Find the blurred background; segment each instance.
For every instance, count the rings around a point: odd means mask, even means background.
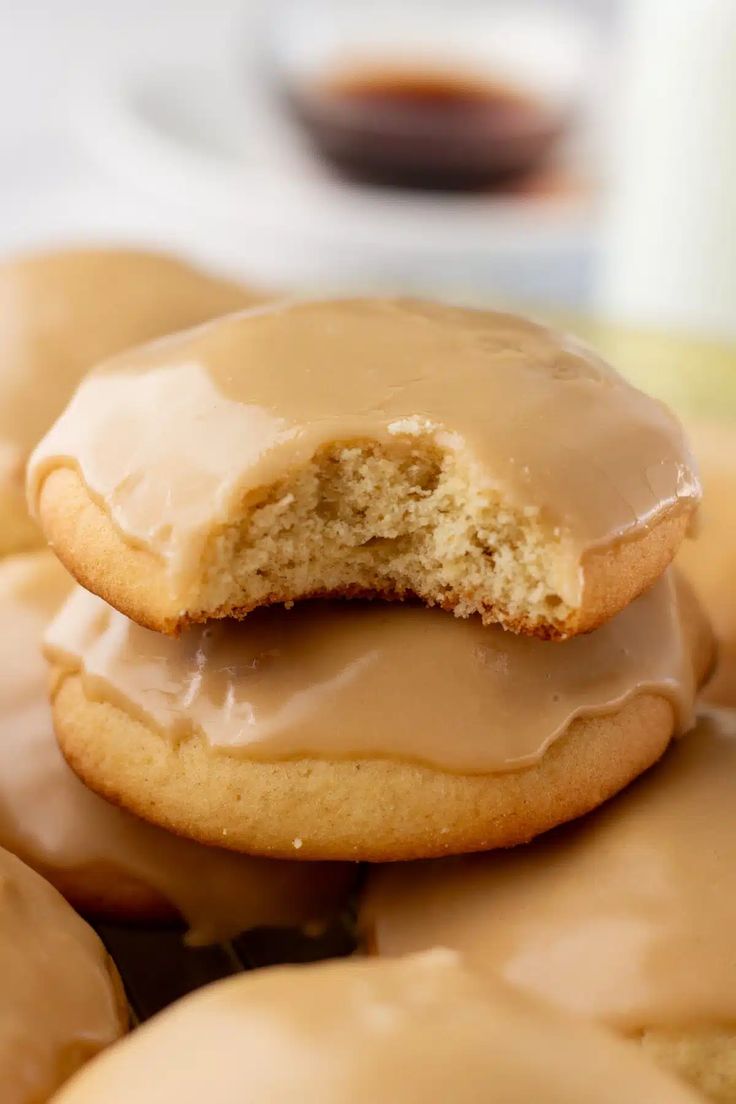
[[[736,340],[736,4],[729,0],[159,0],[0,0],[0,251],[91,240],[169,246],[263,285],[311,290],[395,289],[574,313],[730,345]]]

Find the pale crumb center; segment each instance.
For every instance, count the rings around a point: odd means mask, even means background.
[[[456,450],[439,448],[431,438],[413,438],[384,444],[361,442],[337,444],[321,451],[312,461],[244,502],[231,523],[212,536],[206,550],[201,610],[237,610],[275,601],[289,601],[307,595],[376,594],[397,597],[417,595],[429,603],[452,608],[459,617],[478,612],[488,621],[529,626],[552,624],[562,630],[572,610],[562,596],[564,544],[559,531],[545,529],[534,506],[512,507],[500,493],[473,477],[471,466]]]

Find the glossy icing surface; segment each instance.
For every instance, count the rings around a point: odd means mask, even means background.
[[[168,255],[129,250],[98,249],[67,250],[25,255],[0,264],[0,314],[4,321],[0,333],[0,441],[5,449],[13,449],[23,461],[67,403],[83,374],[101,360],[140,343],[243,307],[257,298],[238,285],[212,276]]]
[[[695,1104],[696,1096],[655,1068],[632,1047],[588,1024],[565,1016],[506,987],[474,978],[450,952],[440,950],[391,963],[352,959],[315,965],[259,970],[210,986],[175,1004],[81,1074],[61,1095],[57,1104],[160,1104],[171,1101],[183,1104],[250,1102],[257,1104],[377,1104],[417,1104],[421,1101],[444,1101],[462,1104],[629,1104]]]
[[[48,1097],[83,1061],[117,1039],[124,1031],[123,995],[113,982],[110,960],[98,936],[47,882],[8,852],[0,849],[0,1080],[3,1104],[37,1104]]]
[[[673,746],[662,761],[628,789],[581,822],[504,853],[386,867],[375,872],[364,903],[361,924],[379,954],[402,955],[439,944],[461,951],[474,965],[576,1011],[632,1032],[650,1027],[734,1024],[736,1017],[736,715],[723,711],[703,716],[697,728]]]
[[[259,859],[229,853],[187,841],[145,823],[98,797],[84,786],[66,764],[54,739],[48,696],[49,671],[39,645],[46,624],[72,586],[70,579],[50,552],[5,560],[0,566],[0,726],[0,844],[53,878],[55,872],[79,871],[93,888],[100,878],[109,880],[116,870],[136,878],[156,890],[181,913],[190,926],[190,939],[198,943],[227,938],[255,925],[295,925],[322,917],[338,904],[350,881],[341,864],[314,864],[310,871],[304,864]]]
[[[573,340],[514,316],[401,300],[342,300],[282,304],[230,317],[110,361],[87,378],[62,416],[35,451],[29,470],[29,502],[35,510],[45,477],[58,466],[73,466],[126,539],[153,552],[168,565],[173,595],[187,601],[208,534],[228,517],[247,493],[282,479],[329,444],[358,441],[420,441],[461,455],[476,474],[477,485],[498,491],[512,507],[530,511],[570,545],[570,577],[562,582],[570,600],[580,591],[579,564],[585,551],[640,532],[667,512],[692,507],[700,495],[697,474],[679,424],[663,406],[627,384],[614,370]]]
[[[191,730],[203,733],[212,748],[262,759],[282,759],[304,755],[331,758],[383,757],[422,762],[452,771],[485,773],[533,765],[576,718],[612,712],[637,693],[654,692],[672,701],[679,731],[690,724],[694,687],[693,665],[681,623],[675,576],[669,572],[649,591],[597,631],[555,645],[482,625],[479,619],[458,620],[440,611],[392,603],[316,602],[258,610],[243,621],[220,620],[171,639],[141,627],[78,586],[45,634],[47,654],[63,671],[81,672],[86,694],[94,700],[110,700],[175,739]]]

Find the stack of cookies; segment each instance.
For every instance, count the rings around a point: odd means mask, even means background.
[[[252,1096],[254,1100],[483,1100],[695,1099],[618,1041],[503,985],[509,981],[640,1037],[666,1063],[712,1090],[734,1048],[725,1032],[667,1033],[652,1008],[708,1010],[707,995],[726,946],[726,908],[702,935],[703,970],[684,987],[678,954],[696,941],[654,942],[651,906],[667,899],[677,925],[713,894],[726,865],[706,823],[708,794],[728,804],[730,747],[701,727],[664,760],[665,800],[648,778],[599,813],[531,845],[499,853],[594,809],[646,770],[692,722],[695,695],[713,663],[710,629],[691,591],[669,566],[697,508],[700,486],[681,429],[670,414],[573,341],[515,317],[405,301],[345,300],[274,305],[227,317],[111,359],[90,373],[30,459],[29,505],[57,556],[77,581],[45,633],[55,735],[83,793],[154,837],[249,864],[252,894],[269,900],[267,871],[281,869],[297,901],[329,899],[329,869],[344,888],[345,859],[391,863],[371,871],[359,921],[366,949],[387,957],[445,942],[463,953],[435,952],[398,962],[357,961],[238,977],[190,998],[89,1067],[59,1099],[73,1101]],[[650,949],[660,966],[649,989],[633,968]],[[657,865],[669,841],[685,883]],[[686,1065],[701,1060],[710,1054],[709,1083]]]
[[[107,799],[176,834],[250,855],[301,860],[403,860],[508,847],[591,810],[650,766],[691,722],[694,697],[712,662],[709,628],[687,587],[668,568],[698,504],[700,486],[680,427],[670,413],[572,340],[518,318],[409,301],[346,300],[281,304],[227,317],[110,360],[90,374],[32,456],[27,480],[31,510],[59,558],[79,583],[46,633],[46,652],[53,666],[53,723],[64,755],[83,782]]]
[[[713,993],[731,928],[714,887],[726,884],[729,852],[708,821],[708,801],[727,816],[736,739],[701,723],[652,774],[598,813],[552,833],[626,787],[692,725],[695,694],[713,665],[710,628],[686,583],[669,566],[696,512],[701,491],[690,452],[674,417],[573,340],[516,317],[410,301],[343,300],[276,304],[230,315],[108,359],[88,374],[28,462],[27,489],[32,515],[53,549],[0,564],[0,617],[25,628],[2,662],[20,675],[0,758],[0,840],[48,875],[78,908],[138,919],[179,912],[205,940],[251,925],[323,919],[344,902],[355,860],[374,862],[359,918],[365,949],[385,958],[443,943],[457,949],[391,961],[353,961],[238,977],[190,998],[74,1078],[60,1099],[74,1101],[251,1096],[258,1101],[495,1100],[695,1100],[606,1033],[537,1003],[539,994],[633,1036],[719,1099],[733,1052],[725,997],[715,1018]],[[123,1031],[107,971],[98,1048]],[[44,699],[38,640],[43,633],[59,756]],[[685,1008],[704,1018],[700,1035],[676,1027]],[[706,901],[710,927],[696,924],[697,900]]]

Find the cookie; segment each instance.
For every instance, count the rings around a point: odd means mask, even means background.
[[[112,360],[90,376],[34,454],[29,469],[29,503],[61,559],[82,584],[146,627],[173,634],[189,623],[245,614],[256,607],[314,596],[414,596],[464,617],[475,612],[516,632],[553,638],[589,631],[614,615],[656,580],[675,554],[700,496],[698,480],[680,425],[661,404],[636,390],[593,354],[570,339],[517,317],[410,301],[343,300],[282,304],[232,317]]]
[[[127,1012],[121,985],[116,970],[98,937],[52,886],[14,856],[0,848],[0,1076],[3,1104],[44,1104],[57,1088],[87,1060],[120,1037],[127,1028]]]
[[[58,1104],[188,1104],[205,1099],[215,1104],[246,1100],[251,1104],[377,1104],[415,1104],[419,1101],[451,1101],[455,1104],[508,1104],[512,1101],[561,1104],[693,1104],[696,1098],[619,1040],[503,986],[481,984],[451,952],[441,950],[393,963],[350,960],[303,967],[277,967],[229,979],[188,996],[138,1030],[130,1039],[88,1067],[58,1096]]]
[[[158,829],[113,806],[86,788],[66,765],[54,738],[48,696],[48,669],[40,650],[41,634],[73,583],[54,556],[45,551],[8,558],[0,564],[0,799],[0,845],[18,855],[51,881],[76,908],[88,915],[121,921],[171,921],[180,916],[189,924],[189,941],[199,944],[228,938],[255,926],[293,926],[329,920],[344,904],[353,880],[352,868],[338,864],[299,864],[258,859],[204,847]]]
[[[0,263],[0,555],[25,550],[44,543],[41,535],[26,513],[23,472],[30,452],[64,408],[83,374],[101,359],[167,333],[193,325],[255,302],[260,296],[228,281],[219,279],[165,254],[109,249],[82,249],[23,255]]]
[[[255,854],[306,859],[409,859],[516,844],[596,806],[659,758],[673,734],[690,725],[694,692],[713,660],[709,628],[690,592],[670,574],[596,632],[554,645],[423,607],[381,603],[316,602],[261,610],[243,621],[219,621],[172,639],[144,629],[78,587],[46,633],[46,651],[56,671],[53,707],[55,730],[67,761],[89,786],[144,818],[192,838]]]
[[[719,663],[716,675],[707,688],[704,700],[717,705],[736,706],[736,587],[734,583],[733,566],[736,559],[736,424],[701,421],[690,423],[689,427],[701,470],[706,493],[704,504],[695,539],[684,542],[678,556],[678,563],[692,584],[712,621],[719,645]]]
[[[368,947],[380,955],[403,955],[439,944],[459,950],[482,976],[502,977],[568,1009],[595,1019],[638,1042],[658,1061],[682,1074],[715,1102],[730,1104],[736,1099],[736,955],[736,714],[724,711],[703,716],[695,730],[674,744],[661,763],[624,793],[585,820],[506,853],[379,868],[369,877],[359,923]]]

